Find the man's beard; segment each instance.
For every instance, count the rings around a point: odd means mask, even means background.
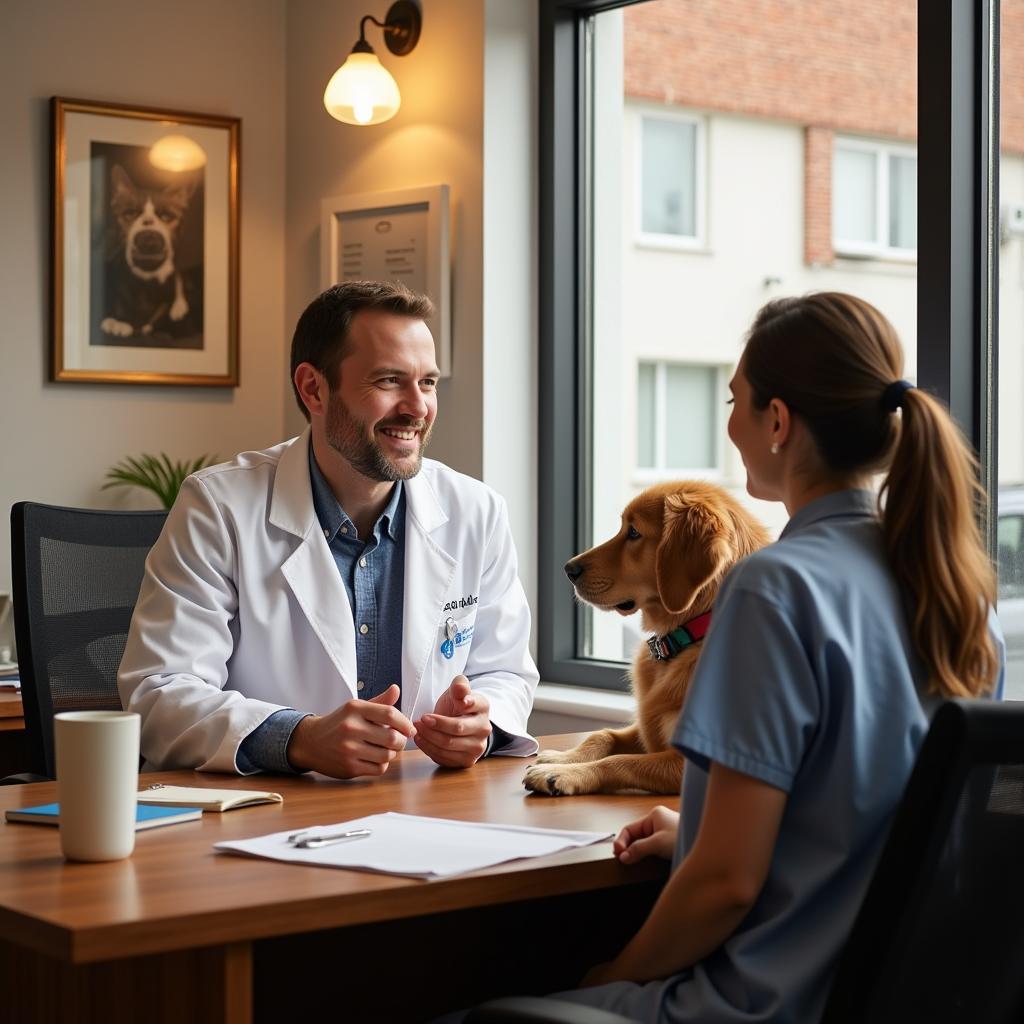
[[[414,457],[403,460],[406,464],[401,466],[395,464],[372,437],[368,424],[352,415],[339,395],[331,394],[328,400],[325,428],[326,438],[331,447],[340,454],[360,473],[369,479],[381,482],[392,482],[411,478],[420,471],[423,451],[429,441],[430,429],[424,429],[424,421],[416,420],[384,424],[395,429],[418,429],[419,447]]]

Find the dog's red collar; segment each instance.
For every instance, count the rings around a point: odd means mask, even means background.
[[[690,620],[663,636],[653,636],[648,639],[648,647],[653,658],[658,661],[669,661],[686,648],[702,640],[709,629],[711,618],[710,610]]]

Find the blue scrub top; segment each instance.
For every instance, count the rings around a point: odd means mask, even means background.
[[[673,739],[686,758],[676,863],[694,845],[712,760],[784,790],[789,795],[766,883],[750,913],[722,947],[663,990],[659,1019],[714,1024],[762,1022],[805,1024],[819,1020],[837,959],[853,924],[938,699],[925,693],[926,674],[912,642],[903,601],[885,557],[873,493],[847,490],[814,501],[793,516],[777,542],[751,555],[730,573],[716,600],[712,624]],[[991,623],[1003,666],[1006,651],[993,613]],[[995,696],[1002,697],[1003,671],[1001,667]]]

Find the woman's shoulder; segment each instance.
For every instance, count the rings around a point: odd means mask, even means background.
[[[833,531],[826,535],[810,530],[787,535],[749,555],[735,567],[728,577],[729,588],[757,594],[767,599],[789,604],[796,597],[817,596],[867,582],[866,576],[888,577],[889,573],[877,524],[863,521],[843,530],[840,537]]]
[[[738,563],[727,578],[732,588],[758,592],[773,589],[787,582],[791,583],[804,577],[814,569],[815,561],[807,557],[806,545],[796,544],[783,538],[752,553]]]

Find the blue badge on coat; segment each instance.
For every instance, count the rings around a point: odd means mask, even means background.
[[[450,615],[446,620],[444,629],[446,638],[441,644],[439,649],[443,656],[449,660],[453,658],[456,648],[469,643],[472,638],[474,630],[474,625],[464,626],[460,629],[454,619]]]

